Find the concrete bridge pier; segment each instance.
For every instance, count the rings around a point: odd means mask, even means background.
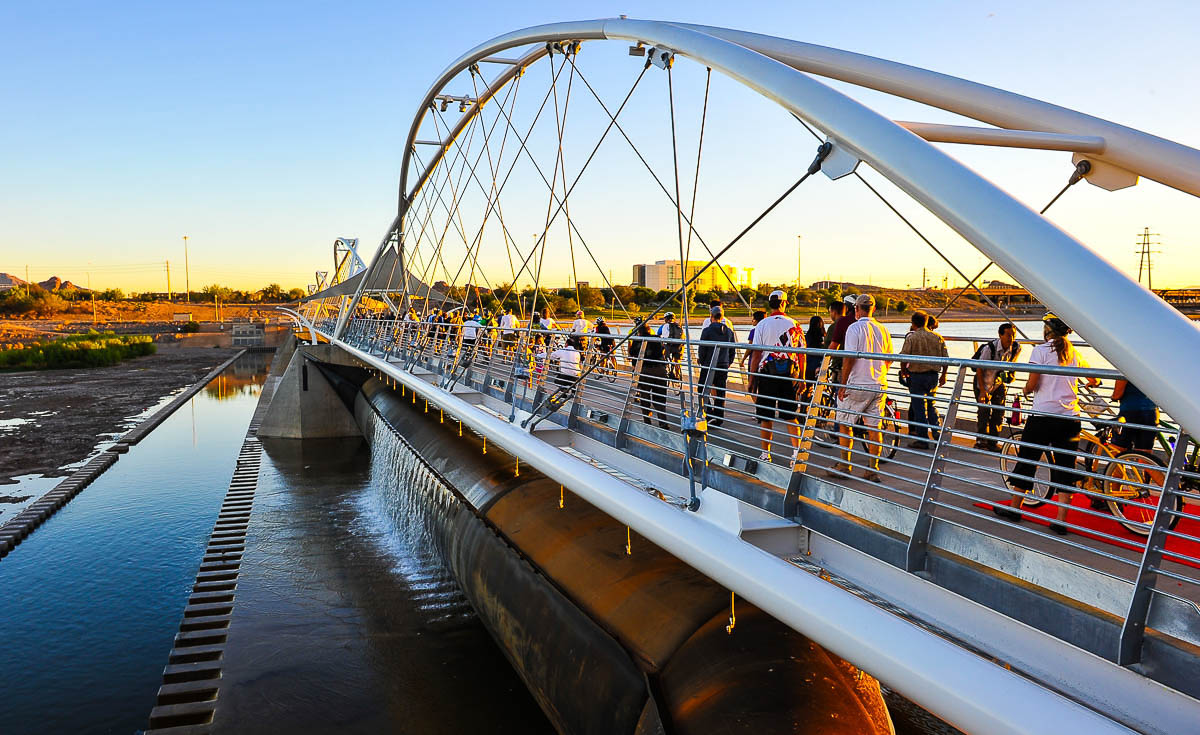
[[[361,431],[345,402],[318,364],[345,362],[342,351],[329,345],[298,345],[287,362],[258,432],[258,437],[294,439],[319,439],[361,436]]]

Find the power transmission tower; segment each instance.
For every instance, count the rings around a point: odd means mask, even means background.
[[[1138,278],[1139,285],[1142,281],[1143,269],[1146,275],[1146,284],[1148,289],[1152,290],[1152,266],[1151,255],[1161,253],[1161,250],[1150,250],[1151,245],[1160,245],[1160,242],[1151,242],[1150,238],[1160,236],[1159,233],[1150,233],[1147,226],[1141,234],[1137,243],[1139,246],[1139,251],[1134,251],[1139,255]]]

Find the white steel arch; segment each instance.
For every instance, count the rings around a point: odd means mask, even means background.
[[[1194,435],[1200,432],[1200,395],[1189,383],[1200,361],[1200,330],[1173,308],[1065,232],[918,135],[804,73],[800,69],[884,91],[1003,126],[1088,137],[1104,153],[1088,156],[1194,194],[1200,193],[1200,151],[1068,109],[957,78],[862,55],[740,31],[624,18],[548,24],[501,35],[468,51],[440,74],[421,101],[406,140],[398,215],[377,250],[376,260],[391,241],[403,242],[404,219],[410,200],[456,137],[490,97],[520,70],[549,53],[543,45],[508,63],[509,67],[467,110],[409,190],[410,163],[419,128],[431,102],[461,71],[504,50],[536,44],[607,39],[639,42],[668,49],[728,75],[827,132],[838,147],[864,161],[936,215],[1061,316]],[[359,292],[340,317],[338,336],[361,296]]]

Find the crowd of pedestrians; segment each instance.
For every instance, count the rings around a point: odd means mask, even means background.
[[[560,331],[552,315],[533,311],[527,324],[506,308],[495,312],[435,309],[422,317],[411,311],[402,318],[415,327],[411,340],[443,354],[455,353],[460,365],[494,351],[538,366],[524,374],[548,377],[547,385],[573,394],[588,365],[606,365],[615,373],[619,344],[627,345],[631,402],[645,423],[670,431],[680,425],[670,394],[693,389],[710,431],[726,424],[731,378],[740,378],[758,426],[759,461],[774,461],[775,447],[788,446],[792,464],[799,460],[801,425],[818,399],[814,387],[823,382],[827,387],[821,410],[831,410],[838,434],[838,457],[828,474],[844,479],[858,466],[865,481],[878,482],[882,449],[889,441],[883,428],[891,362],[899,361],[898,378],[909,394],[906,426],[888,425],[890,434],[906,429],[909,449],[927,450],[940,439],[941,423],[935,394],[948,383],[949,353],[934,316],[916,310],[898,353],[886,328],[874,318],[876,303],[872,294],[850,295],[828,307],[828,322],[816,314],[804,326],[788,315],[787,293],[779,289],[768,295],[768,310],[754,312],[746,346],[738,348],[738,335],[719,300],[712,302],[699,330],[694,363],[683,359],[689,340],[674,314],[665,312],[659,324],[635,316],[629,339],[620,336],[602,316],[590,321],[582,310],[576,311],[568,329]],[[1061,504],[1054,530],[1063,534],[1066,505],[1079,479],[1075,467],[1081,424],[1079,389],[1098,382],[1065,375],[1030,373],[1020,393],[1030,401],[1016,465],[1007,481],[1016,494],[1010,503],[993,509],[1007,520],[1019,521],[1021,494],[1032,491],[1037,464],[1047,455],[1054,468],[1049,476]],[[971,370],[971,394],[976,410],[974,450],[997,452],[1015,372],[995,365]],[[1154,402],[1133,384],[1120,379],[1111,396],[1119,403],[1118,426],[1111,441],[1120,448],[1150,451],[1159,414]],[[1086,368],[1087,363],[1067,338],[1071,331],[1061,319],[1049,314],[1043,323],[1043,342],[1032,347],[1029,364]],[[1000,324],[995,338],[980,344],[971,359],[993,363],[1017,363],[1023,353],[1013,323]],[[865,436],[866,464],[851,462],[855,431]],[[796,348],[831,350],[828,374],[821,375],[822,355],[807,356]],[[684,363],[694,369],[695,382],[681,376]],[[527,355],[515,354],[521,344]]]

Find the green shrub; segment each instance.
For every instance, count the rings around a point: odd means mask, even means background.
[[[89,329],[87,333],[0,351],[0,370],[58,369],[108,366],[117,364],[123,360],[156,353],[156,346],[149,335],[133,335],[117,336],[112,331],[101,333]]]
[[[194,333],[198,332],[200,328],[200,324],[195,321],[188,321],[182,326],[181,331],[185,333]]]

